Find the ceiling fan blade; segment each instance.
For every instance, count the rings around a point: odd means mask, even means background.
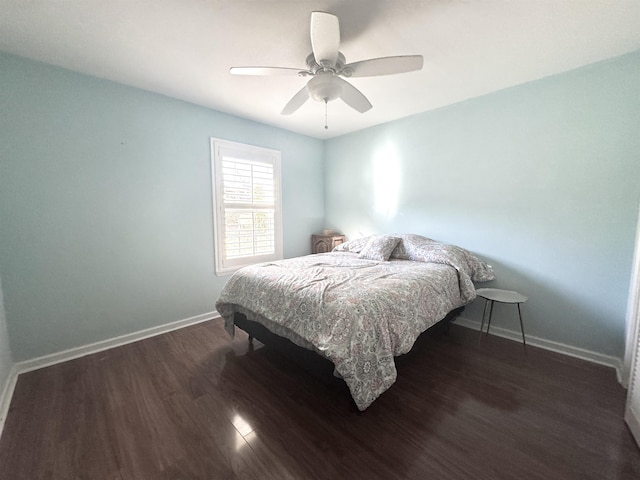
[[[316,12],[311,13],[310,34],[313,54],[317,63],[322,66],[331,68],[335,66],[339,51],[340,43],[340,38],[339,21],[336,16],[325,12]]]
[[[308,100],[309,96],[308,90],[306,84],[300,91],[295,94],[293,98],[289,101],[280,114],[285,115],[289,115],[293,113],[298,109]]]
[[[334,78],[338,81],[342,87],[340,97],[345,103],[362,114],[372,108],[372,106],[368,99],[356,88],[352,85],[336,75]]]
[[[423,65],[423,57],[420,55],[412,55],[408,56],[392,56],[366,60],[345,65],[343,69],[345,77],[360,77],[385,75],[409,72],[422,69]]]
[[[286,67],[233,67],[229,70],[232,75],[242,75],[265,76],[297,75],[301,72],[307,72],[306,70]]]

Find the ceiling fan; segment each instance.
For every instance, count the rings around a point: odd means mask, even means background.
[[[309,98],[326,103],[340,97],[346,104],[363,114],[373,107],[368,99],[357,89],[342,78],[376,76],[401,73],[420,70],[424,64],[422,55],[392,56],[365,60],[347,64],[344,56],[340,51],[340,32],[338,16],[324,12],[312,12],[310,26],[312,52],[306,59],[307,69],[283,67],[231,67],[230,73],[236,75],[255,75],[259,76],[280,75],[297,75],[303,77],[311,77],[307,83],[285,106],[281,114],[290,115],[300,108]]]

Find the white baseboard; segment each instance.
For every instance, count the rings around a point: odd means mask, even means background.
[[[73,348],[59,352],[16,363],[18,374],[24,373],[103,351],[113,348],[162,334],[219,317],[221,316],[215,311],[214,311],[143,330],[82,346]]]
[[[577,358],[598,364],[610,367],[615,369],[619,382],[621,378],[622,359],[616,357],[607,355],[581,348],[557,342],[526,334],[526,338],[527,344],[547,350]],[[521,332],[492,326],[491,329],[491,334],[515,341],[522,342]],[[469,329],[480,330],[480,322],[463,317],[459,317],[453,322]]]
[[[1,436],[5,421],[7,417],[11,401],[12,396],[14,391],[17,380],[18,374],[18,369],[14,364],[11,369],[8,377],[3,387],[2,392],[0,396],[0,436]]]

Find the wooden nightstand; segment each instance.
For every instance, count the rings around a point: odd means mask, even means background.
[[[312,234],[312,254],[331,252],[338,244],[344,243],[345,239],[345,235],[335,234],[331,234],[327,235],[323,234]]]

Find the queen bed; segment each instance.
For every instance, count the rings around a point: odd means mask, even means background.
[[[289,340],[300,347],[314,351],[332,362],[337,375],[346,382],[358,410],[364,410],[396,381],[394,357],[407,353],[422,332],[473,300],[476,296],[474,283],[492,280],[494,275],[491,267],[463,248],[445,244],[414,234],[374,235],[341,244],[332,252],[258,264],[240,269],[228,280],[215,306],[225,321],[225,328],[233,337],[237,318],[244,317],[265,327],[272,333]]]

